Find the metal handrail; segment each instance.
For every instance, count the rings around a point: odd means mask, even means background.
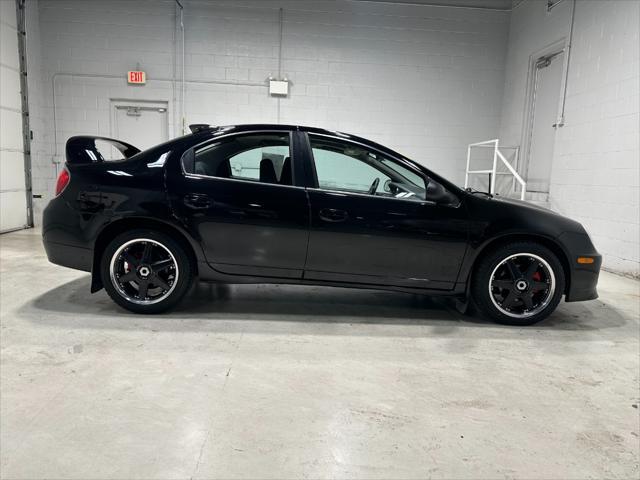
[[[512,175],[515,180],[521,185],[521,192],[520,196],[521,200],[525,200],[526,188],[526,183],[513,167],[507,160],[499,149],[499,139],[486,140],[488,141],[472,143],[468,145],[467,152],[467,158],[465,178],[465,188],[468,188],[469,178],[469,174],[490,174],[490,182],[489,193],[495,194],[495,184],[497,175]],[[492,169],[474,170],[470,170],[471,150],[473,147],[494,148]],[[508,172],[497,172],[498,159],[507,167]],[[517,159],[519,152],[519,147],[503,147],[503,149],[515,149]],[[515,190],[515,182],[513,186]]]

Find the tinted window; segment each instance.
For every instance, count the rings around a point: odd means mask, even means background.
[[[370,188],[375,179],[381,177],[381,172],[355,157],[356,153],[351,151],[338,152],[327,149],[325,145],[316,145],[312,147],[316,171],[320,188],[339,190],[345,190],[357,192],[367,192]],[[385,181],[388,178],[384,176]]]
[[[234,136],[225,138],[200,148],[195,151],[193,164],[183,163],[186,172],[215,177],[239,179],[267,183],[292,185],[289,133],[259,133]]]
[[[403,179],[412,184],[419,187],[424,185],[424,181],[422,177],[416,173],[401,165],[397,163],[387,159],[382,158],[380,161],[386,166],[390,168],[400,175]]]
[[[319,188],[330,190],[369,194],[377,196],[411,199],[421,201],[425,199],[425,183],[421,176],[378,152],[370,150],[355,144],[336,139],[309,135]]]

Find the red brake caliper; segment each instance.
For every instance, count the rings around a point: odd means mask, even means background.
[[[541,275],[539,271],[537,271],[532,275],[532,279],[537,282],[540,282],[542,280]]]
[[[132,269],[132,265],[131,265],[125,260],[124,264],[125,268],[125,273],[127,273],[131,271]],[[140,261],[142,258],[142,254],[138,255],[135,255],[136,260]]]

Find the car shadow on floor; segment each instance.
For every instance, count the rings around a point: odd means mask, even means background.
[[[70,327],[178,330],[191,329],[211,330],[213,321],[254,321],[349,324],[412,325],[436,326],[446,330],[459,327],[522,329],[494,324],[472,316],[459,313],[451,299],[384,291],[317,286],[283,285],[257,285],[197,284],[175,309],[163,314],[151,316],[133,314],[117,306],[103,290],[93,295],[89,293],[90,276],[84,276],[54,288],[35,298],[20,308],[20,313],[35,322],[58,324],[63,323]],[[546,320],[530,328],[575,331],[620,327],[626,323],[625,318],[613,308],[599,301],[599,303],[563,304]]]

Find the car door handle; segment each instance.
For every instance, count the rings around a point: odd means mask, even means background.
[[[329,222],[341,222],[347,220],[348,216],[347,212],[343,210],[328,208],[319,210],[319,217],[323,220]]]
[[[199,194],[193,193],[195,194],[188,194],[184,196],[184,204],[193,209],[208,209],[211,205],[211,200],[209,196],[205,194]]]

